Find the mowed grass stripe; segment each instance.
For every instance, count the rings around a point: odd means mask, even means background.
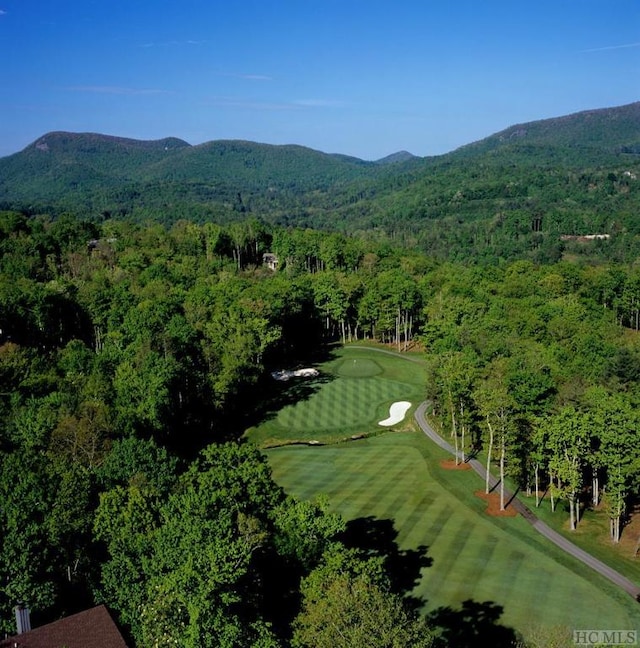
[[[361,473],[357,473],[364,492],[362,498],[355,498],[352,486],[350,487],[343,487],[342,493],[336,493],[335,506],[340,507],[343,502],[347,503],[350,509],[358,516],[367,517],[371,500],[375,500],[378,504],[376,511],[378,517],[389,517],[393,515],[393,503],[399,503],[404,499],[403,494],[387,488],[386,481],[378,479],[374,474],[370,475],[365,475]],[[347,474],[342,477],[338,478],[337,482],[341,484],[353,483],[353,475]],[[394,498],[392,503],[389,503],[390,493]],[[355,507],[356,500],[359,504],[359,508]]]
[[[469,569],[464,566],[465,579],[460,585],[455,595],[459,600],[465,600],[474,598],[478,589],[477,584],[488,579],[494,580],[495,576],[492,572],[491,567],[494,555],[500,544],[499,540],[496,535],[488,534],[483,538],[482,542],[478,543],[477,550],[473,552],[473,567]]]
[[[519,585],[520,581],[520,571],[525,560],[525,555],[522,551],[516,550],[510,550],[505,557],[506,563],[504,570],[504,574],[500,581],[501,587],[501,596],[508,600],[513,594],[514,586]],[[521,587],[517,587],[518,592]]]
[[[430,547],[430,555],[434,558],[433,566],[428,572],[429,585],[428,589],[429,595],[424,597],[430,599],[437,599],[442,588],[450,589],[458,577],[464,580],[465,576],[458,573],[456,562],[464,550],[472,534],[475,530],[475,524],[464,519],[458,518],[454,520],[450,520],[436,540]],[[438,560],[434,559],[438,556]]]
[[[497,547],[499,546],[499,540],[497,536],[493,534],[486,534],[482,542],[478,546],[478,550],[476,553],[476,558],[474,562],[473,577],[476,580],[480,580],[482,572],[490,565]]]
[[[427,520],[423,530],[425,537],[425,541],[431,545],[435,542],[442,532],[447,523],[453,518],[456,518],[451,509],[451,503],[445,499],[442,499],[439,505],[439,510],[433,511],[431,517]]]
[[[283,432],[287,430],[316,432],[329,429],[347,427],[359,424],[367,425],[378,422],[391,402],[404,397],[408,390],[407,384],[378,378],[369,380],[357,379],[338,380],[320,385],[318,390],[310,399],[287,406],[278,412],[276,422]]]
[[[424,516],[428,508],[428,504],[426,500],[421,507],[409,498],[405,498],[402,502],[400,502],[394,516],[395,523],[398,531],[398,542],[409,545],[413,538],[413,532],[416,527],[419,529],[419,534],[415,534],[422,538],[423,527],[424,523]]]
[[[503,623],[524,628],[533,618],[546,623],[583,624],[592,619],[584,607],[597,606],[603,623],[608,620],[622,628],[639,621],[637,614],[629,614],[596,587],[534,548],[529,547],[494,525],[491,519],[479,517],[469,508],[458,502],[436,482],[431,481],[432,499],[423,517],[424,525],[421,534],[415,526],[411,529],[412,545],[404,544],[406,538],[394,511],[388,511],[395,500],[380,501],[399,487],[398,483],[384,479],[390,456],[394,461],[400,451],[396,448],[389,455],[386,435],[360,444],[315,448],[282,448],[269,451],[273,466],[278,466],[280,456],[285,457],[284,470],[274,470],[274,475],[289,492],[311,499],[319,493],[330,493],[333,508],[349,519],[372,516],[381,519],[392,519],[402,548],[427,546],[427,556],[433,560],[433,565],[423,570],[422,579],[414,592],[428,601],[427,608],[432,609],[441,605],[458,606],[473,591],[472,599],[479,601],[490,600],[504,606]],[[511,582],[508,573],[508,561],[504,557],[515,547],[527,556],[520,566],[517,580]],[[488,537],[499,539],[488,561],[485,549]],[[460,542],[465,529],[469,535],[462,551]],[[590,602],[589,606],[575,606],[576,598]],[[362,488],[370,491],[371,497],[362,496]],[[307,455],[309,462],[299,461],[301,455]],[[503,594],[508,588],[512,593],[507,599]],[[477,521],[472,526],[469,522],[470,517]],[[474,578],[480,570],[483,578]],[[519,523],[517,517],[508,524]],[[357,497],[353,491],[354,487],[358,489]],[[521,520],[523,530],[528,528]],[[401,494],[407,493],[403,485]]]

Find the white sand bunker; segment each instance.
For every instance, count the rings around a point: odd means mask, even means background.
[[[275,371],[271,373],[272,377],[277,380],[282,381],[287,381],[291,378],[296,377],[314,377],[319,375],[318,369],[312,368],[302,368],[304,369],[292,370],[285,370]]]
[[[400,402],[395,402],[390,406],[388,418],[377,423],[382,426],[390,426],[400,422],[403,420],[407,412],[411,406],[411,403],[406,401],[398,401]]]

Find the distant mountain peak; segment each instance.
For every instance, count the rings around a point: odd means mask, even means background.
[[[376,159],[376,163],[381,165],[398,163],[407,161],[416,158],[416,156],[405,150],[401,150],[377,160]]]
[[[40,137],[24,150],[34,149],[41,152],[48,152],[54,149],[59,150],[94,150],[97,146],[134,150],[171,150],[189,147],[192,146],[185,141],[175,137],[171,137],[154,140],[141,140],[90,132],[80,133],[61,131],[52,131]]]

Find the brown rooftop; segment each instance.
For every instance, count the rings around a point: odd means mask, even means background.
[[[96,607],[20,634],[0,641],[0,648],[128,648],[128,647],[104,604]]]

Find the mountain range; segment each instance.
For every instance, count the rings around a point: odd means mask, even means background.
[[[512,126],[444,155],[420,158],[403,151],[373,162],[338,154],[329,154],[296,145],[280,146],[224,139],[193,146],[178,138],[144,141],[91,133],[50,132],[17,153],[0,159],[0,203],[3,207],[53,215],[68,212],[91,218],[120,217],[154,219],[169,224],[181,218],[227,222],[250,215],[275,224],[362,231],[375,229],[442,254],[438,240],[445,232],[448,246],[489,248],[505,227],[514,243],[534,231],[537,248],[545,236],[554,242],[560,234],[621,233],[637,235],[640,191],[640,103],[594,110]]]

